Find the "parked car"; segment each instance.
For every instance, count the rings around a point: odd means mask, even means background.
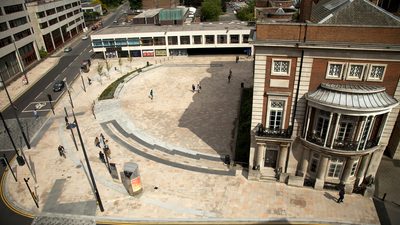
[[[70,47],[66,47],[65,49],[64,47],[64,52],[68,52],[72,51],[72,48]]]
[[[53,86],[53,91],[56,92],[62,91],[62,90],[65,86],[65,82],[61,80],[62,81],[56,81]]]

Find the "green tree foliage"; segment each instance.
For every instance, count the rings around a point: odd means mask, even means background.
[[[253,21],[255,20],[254,15],[254,10],[255,2],[256,1],[252,0],[250,1],[249,1],[247,6],[240,9],[237,13],[237,18],[242,21]]]
[[[142,9],[142,0],[129,0],[130,8],[134,10],[141,9]]]
[[[102,3],[109,7],[112,6],[110,7],[115,7],[121,5],[123,1],[121,0],[101,0]]]
[[[98,19],[100,15],[98,12],[84,12],[84,15],[85,21],[93,21]]]
[[[183,0],[183,2],[185,6],[200,7],[203,1],[201,0]]]
[[[226,8],[227,10],[226,6],[227,2],[230,2],[227,0],[221,0],[221,8],[223,12],[226,12]]]
[[[48,53],[43,46],[42,46],[40,50],[39,51],[40,58],[45,58],[48,54]]]
[[[223,14],[222,13],[221,5],[221,1],[219,0],[206,0],[202,3],[201,12],[202,20],[205,21],[218,21],[219,15]]]

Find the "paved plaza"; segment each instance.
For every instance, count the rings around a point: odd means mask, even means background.
[[[90,77],[93,82],[85,93],[78,78],[71,87],[74,109],[105,211],[101,213],[96,204],[80,144],[76,150],[71,137],[71,131],[65,127],[64,112],[65,106],[72,122],[71,107],[66,94],[56,105],[56,116],[50,114],[44,129],[35,137],[37,143],[32,150],[24,152],[36,175],[37,185],[26,166],[19,167],[12,161],[20,182],[15,182],[9,172],[2,180],[2,190],[9,204],[20,213],[45,216],[64,214],[76,215],[105,222],[134,221],[222,221],[263,222],[267,221],[327,223],[334,222],[345,224],[380,224],[372,200],[355,194],[346,196],[343,204],[336,203],[337,192],[328,190],[318,191],[312,189],[292,187],[280,183],[249,181],[245,170],[240,167],[230,168],[220,159],[227,154],[232,155],[234,146],[234,131],[239,109],[241,82],[246,88],[252,85],[252,62],[250,58],[243,57],[235,64],[235,56],[203,56],[199,57],[147,58],[135,59],[130,63],[125,58],[120,68],[117,59],[111,59],[112,69],[100,78],[95,68],[105,60],[93,60],[90,73],[84,74],[84,78]],[[125,162],[136,162],[139,166],[143,192],[131,197],[120,180],[112,179],[105,165],[99,159],[98,154],[101,149],[95,146],[94,139],[103,133],[111,150],[111,161],[121,173]],[[98,101],[98,97],[107,86],[124,74],[136,68],[145,67],[148,61],[151,65],[141,72],[132,74],[114,99]],[[30,182],[39,198],[39,209],[34,205],[22,177],[31,177]],[[66,157],[61,157],[56,149],[61,144],[66,148]],[[192,84],[201,86],[201,92],[192,92]],[[228,73],[232,69],[232,80],[228,84]],[[92,113],[92,103],[95,102],[94,110],[96,119]],[[148,96],[153,89],[153,100]]]

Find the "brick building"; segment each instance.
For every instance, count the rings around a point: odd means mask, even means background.
[[[303,0],[300,17],[303,22],[277,23],[257,23],[254,45],[255,54],[254,75],[254,85],[251,126],[251,144],[249,162],[249,180],[275,179],[296,186],[313,186],[316,190],[343,184],[348,194],[355,188],[370,182],[375,175],[384,152],[388,145],[398,149],[399,144],[400,56],[400,20],[365,0],[341,1],[320,0],[316,5],[312,0]],[[400,153],[391,149],[393,157],[399,157]]]
[[[146,9],[163,8],[174,8],[178,6],[179,5],[179,1],[177,0],[143,0],[142,3],[142,9]]]

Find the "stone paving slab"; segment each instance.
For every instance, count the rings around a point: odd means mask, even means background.
[[[73,84],[74,109],[98,188],[105,210],[101,212],[89,204],[78,204],[82,211],[96,210],[94,218],[107,221],[249,221],[257,222],[268,221],[333,221],[345,224],[380,224],[372,200],[358,195],[347,195],[343,204],[336,204],[337,193],[329,191],[318,191],[306,188],[290,187],[284,184],[276,183],[250,181],[246,179],[246,171],[238,169],[236,176],[224,176],[190,171],[165,165],[133,153],[105,134],[100,124],[101,119],[95,119],[91,113],[92,103],[108,85],[129,70],[130,66],[126,62],[122,68],[123,72],[111,70],[109,76],[99,76],[94,68],[84,77],[90,76],[94,82],[85,93],[80,86],[80,81]],[[185,115],[186,125],[178,127],[190,131],[191,135],[198,134],[207,141],[196,141],[197,146],[206,146],[195,150],[201,152],[220,152],[228,151],[229,141],[215,142],[212,131],[221,139],[230,132],[219,133],[218,123],[227,125],[223,121],[234,121],[236,107],[232,107],[233,101],[225,104],[218,104],[210,99],[225,99],[227,95],[236,95],[237,88],[230,89],[224,78],[225,69],[235,66],[241,67],[233,62],[235,57],[216,56],[214,57],[176,57],[165,60],[163,64],[173,63],[180,64],[223,64],[225,67],[195,68],[188,67],[178,71],[176,66],[167,67],[161,66],[156,70],[149,70],[143,80],[133,78],[121,94],[121,108],[130,115],[131,120],[138,126],[138,120],[146,129],[140,128],[152,135],[166,134],[166,141],[178,140],[176,144],[189,148],[193,136],[177,138],[181,133],[172,134],[164,131],[154,130],[144,126],[152,118],[167,118],[158,125],[167,124],[180,116],[168,115],[175,113],[187,113],[183,106],[189,103],[190,113]],[[25,152],[33,163],[37,177],[37,190],[40,208],[36,208],[23,182],[14,182],[10,173],[5,177],[2,188],[8,193],[10,204],[19,206],[32,214],[39,215],[46,204],[52,204],[66,214],[70,213],[70,208],[61,206],[94,201],[94,195],[88,180],[87,171],[80,146],[77,152],[72,141],[70,131],[65,129],[64,106],[71,112],[67,97],[65,95],[56,107],[56,113],[51,124],[33,149]],[[94,144],[94,138],[101,133],[105,135],[111,150],[111,160],[120,172],[125,162],[136,162],[139,166],[143,191],[140,195],[130,196],[122,183],[113,180],[104,164],[98,158],[99,149]],[[51,190],[59,179],[65,180],[57,200],[50,200]],[[211,117],[212,125],[201,124],[207,117],[201,114],[213,112],[203,110],[202,105],[213,110],[221,117]],[[18,167],[13,160],[19,181],[24,177],[32,177],[26,167]],[[192,93],[190,89],[191,83],[202,81],[202,93]],[[188,71],[205,75],[202,79],[183,77]],[[143,66],[149,59],[134,59],[133,68]],[[57,150],[59,143],[66,148],[66,158],[60,157]],[[147,97],[149,88],[155,88],[155,98],[153,102]],[[124,98],[129,92],[138,102],[130,102]],[[163,74],[163,78],[175,77],[174,82],[166,82],[160,77],[154,78]],[[144,112],[159,113],[157,117],[148,116]],[[241,80],[235,82],[235,69],[233,73],[235,83],[239,88]],[[178,84],[184,85],[186,91],[175,91],[182,87]],[[166,97],[169,92],[175,99]],[[93,66],[102,61],[93,61]],[[189,128],[187,124],[199,126]],[[210,129],[215,123],[218,128]],[[112,65],[118,65],[115,59]]]

